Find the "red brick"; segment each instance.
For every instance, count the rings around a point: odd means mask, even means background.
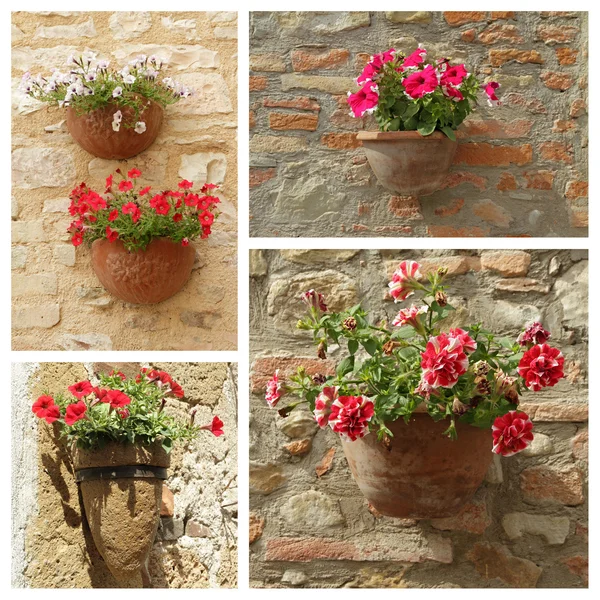
[[[548,161],[557,162],[562,162],[568,164],[572,164],[573,160],[572,153],[573,151],[571,146],[561,142],[545,142],[540,145],[539,150],[541,158]]]
[[[470,137],[468,138],[479,137],[483,137],[497,139],[509,139],[527,137],[530,132],[534,122],[530,120],[514,120],[507,122],[496,120],[478,120],[474,119],[465,121],[458,133],[458,138]]]
[[[482,535],[492,522],[485,500],[474,500],[466,504],[458,516],[431,520],[431,525],[436,529],[448,531],[462,531]]]
[[[303,113],[282,113],[272,112],[269,116],[269,125],[270,129],[278,131],[294,130],[316,131],[318,124],[318,116],[316,115]]]
[[[249,187],[254,188],[271,179],[275,176],[276,172],[276,168],[250,168],[249,173]]]
[[[456,214],[463,208],[465,201],[461,198],[456,198],[451,200],[449,204],[437,207],[434,212],[437,216],[444,217],[448,217]]]
[[[587,105],[583,99],[575,99],[571,105],[569,114],[572,118],[576,118],[585,115],[587,112]]]
[[[418,220],[423,219],[420,202],[417,196],[392,196],[388,203],[388,208],[391,213],[400,218],[410,220]]]
[[[503,102],[507,105],[525,108],[529,112],[533,114],[544,114],[548,111],[541,101],[537,98],[533,98],[527,97],[522,94],[515,93],[513,92],[503,97]]]
[[[569,43],[575,40],[576,37],[579,32],[578,28],[571,26],[545,25],[539,25],[537,32],[538,38],[550,45],[558,43],[560,44]]]
[[[396,225],[392,226],[389,225],[385,226],[377,226],[373,228],[376,233],[391,233],[412,234],[412,227],[408,226],[402,226]]]
[[[564,91],[572,87],[574,82],[572,76],[568,73],[545,71],[541,73],[540,78],[546,87],[553,90]]]
[[[249,76],[249,91],[261,91],[266,89],[268,81],[266,77],[258,76]]]
[[[553,186],[554,176],[554,171],[537,171],[535,172],[525,172],[524,175],[527,181],[526,187],[530,189],[551,190]]]
[[[478,37],[481,42],[489,45],[498,42],[507,42],[517,44],[523,43],[523,39],[520,34],[518,29],[515,25],[499,24],[493,24],[481,32]]]
[[[464,143],[459,145],[454,161],[456,165],[462,163],[474,166],[508,166],[512,164],[521,166],[532,161],[532,146],[528,144],[517,146],[494,145],[486,143]]]
[[[588,462],[588,442],[589,438],[588,431],[584,430],[577,434],[573,439],[571,443],[572,447],[572,454],[575,459],[581,461]]]
[[[325,133],[321,139],[321,143],[328,148],[339,150],[360,148],[361,144],[355,133]]]
[[[290,99],[281,99],[281,100],[268,97],[263,100],[263,106],[269,108],[284,108],[315,111],[321,111],[320,106],[314,98],[304,97],[297,97]]]
[[[505,191],[516,190],[518,186],[517,187],[517,182],[514,176],[510,173],[502,173],[498,182],[497,186],[496,186],[499,191]]]
[[[575,122],[571,120],[555,120],[553,125],[552,132],[557,133],[563,133],[575,129],[577,126]]]
[[[568,199],[573,200],[579,198],[588,198],[588,182],[584,181],[578,181],[574,180],[568,182],[566,187],[565,196]]]
[[[497,67],[501,66],[511,61],[515,61],[522,64],[528,63],[541,64],[544,62],[541,54],[534,50],[502,49],[492,49],[489,53],[489,59],[492,66]]]
[[[449,173],[441,189],[453,188],[463,184],[464,183],[469,183],[478,189],[482,191],[486,189],[487,181],[485,177],[468,172],[463,172],[456,171]]]
[[[256,125],[256,119],[255,112],[253,111],[249,111],[249,128],[251,129],[255,127]]]
[[[443,14],[446,21],[450,26],[455,27],[473,22],[480,22],[486,20],[486,13],[478,11],[451,11],[449,12],[444,12]]]
[[[522,251],[507,251],[496,250],[492,251],[484,251],[481,255],[481,263],[482,269],[496,271],[506,277],[521,277],[527,275],[531,261],[531,256],[528,252]]]
[[[252,544],[262,537],[265,525],[265,519],[261,517],[257,514],[252,511],[249,516],[249,544]]]
[[[301,456],[309,453],[312,447],[312,439],[303,439],[301,440],[295,440],[285,445],[284,446],[285,450],[294,456]]]
[[[539,465],[525,469],[521,474],[520,479],[521,488],[525,502],[544,505],[557,505],[576,506],[584,503],[583,487],[584,483],[583,476],[580,469],[574,466],[561,469],[554,468],[546,465]]]
[[[492,11],[491,14],[491,20],[515,20],[515,12],[513,11]]]
[[[322,69],[332,69],[342,65],[346,64],[349,58],[350,54],[347,49],[340,49],[322,50],[294,50],[291,54],[293,70],[301,72]]]
[[[171,490],[166,486],[168,485],[163,484],[162,489],[162,494],[160,512],[160,517],[174,517],[174,496]]]
[[[475,40],[476,36],[476,30],[474,29],[470,29],[461,33],[461,37],[462,41],[469,43],[473,42]]]
[[[467,227],[457,228],[445,225],[430,225],[428,228],[428,234],[434,237],[486,237],[490,231],[477,227]]]
[[[331,359],[322,360],[305,357],[278,357],[277,356],[260,358],[254,361],[250,380],[251,384],[251,389],[253,393],[260,393],[264,391],[266,384],[276,370],[279,369],[279,376],[282,380],[296,373],[298,367],[303,367],[309,376],[320,374],[328,376],[335,374],[335,362]]]
[[[523,411],[527,413],[534,422],[586,422],[588,419],[588,404],[580,403],[550,402],[538,403],[524,402],[519,406]]]
[[[555,51],[558,61],[560,65],[571,65],[576,63],[579,51],[575,49],[563,47],[564,48],[557,48]]]
[[[588,558],[580,555],[576,555],[568,558],[563,558],[562,561],[568,568],[570,572],[582,579],[586,586],[588,585]]]

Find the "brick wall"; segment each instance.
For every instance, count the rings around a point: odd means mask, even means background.
[[[224,363],[152,363],[152,367],[167,370],[186,390],[186,400],[170,399],[166,408],[174,415],[185,417],[193,406],[197,408],[196,421],[200,424],[209,423],[215,413],[224,421],[224,436],[217,438],[207,433],[185,447],[177,443],[172,451],[169,477],[163,487],[163,501],[160,526],[149,560],[149,570],[154,588],[178,588],[237,587],[237,366]],[[12,388],[13,491],[12,582],[13,587],[52,588],[111,588],[117,585],[96,549],[83,515],[69,457],[64,442],[53,437],[51,428],[37,419],[30,408],[36,398],[43,393],[64,393],[71,383],[117,368],[130,377],[139,371],[140,363],[42,363],[21,363],[13,365]]]
[[[250,168],[251,234],[255,236],[587,236],[587,13],[570,12],[404,12],[268,13],[251,13],[250,42]],[[357,130],[378,128],[372,120],[350,118],[345,93],[357,89],[353,81],[370,55],[392,47],[405,52],[411,51],[422,42],[432,55],[450,57],[484,79],[500,81],[503,105],[493,109],[483,105],[461,126],[455,163],[442,190],[424,198],[396,197],[378,184],[355,138]]]
[[[12,132],[13,154],[12,242],[13,348],[17,350],[101,350],[170,349],[229,350],[236,348],[236,284],[237,178],[236,127],[237,81],[235,56],[237,52],[236,13],[205,13],[17,12],[12,14]],[[156,142],[144,153],[120,164],[122,168],[140,167],[148,183],[159,188],[175,186],[181,177],[222,184],[222,213],[209,240],[196,242],[197,258],[192,277],[180,293],[158,306],[130,306],[109,295],[101,286],[90,266],[90,250],[82,246],[75,250],[65,230],[71,220],[67,212],[69,191],[81,181],[100,187],[105,178],[119,163],[92,157],[72,141],[66,129],[64,112],[25,97],[17,88],[24,71],[48,73],[51,66],[62,67],[69,55],[89,49],[119,65],[142,53],[159,55],[169,60],[172,76],[196,90],[196,95],[166,109],[164,125]]]
[[[251,252],[251,308],[250,535],[251,585],[258,587],[583,587],[587,586],[587,252],[583,251],[392,251],[276,250]],[[449,267],[449,301],[458,309],[451,324],[482,321],[488,329],[513,336],[529,321],[541,318],[565,356],[566,380],[538,395],[526,394],[523,405],[534,421],[536,439],[527,451],[508,459],[496,456],[485,482],[462,514],[454,518],[420,521],[382,517],[372,513],[353,480],[334,433],[318,429],[309,414],[296,412],[284,420],[264,403],[264,385],[277,367],[282,378],[302,363],[310,374],[331,372],[341,355],[333,348],[327,361],[318,360],[306,332],[295,331],[295,323],[305,312],[298,293],[312,287],[324,294],[334,311],[361,301],[374,319],[391,318],[399,308],[386,296],[387,279],[401,258],[417,259],[423,264]]]

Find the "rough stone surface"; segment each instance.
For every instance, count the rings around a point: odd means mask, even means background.
[[[35,418],[29,407],[41,393],[65,393],[68,386],[83,379],[95,380],[96,371],[116,368],[138,372],[141,366],[167,370],[186,389],[186,400],[169,399],[169,410],[184,419],[192,404],[197,407],[197,423],[209,423],[212,414],[218,414],[224,422],[225,435],[217,438],[205,432],[186,446],[174,446],[166,486],[173,492],[172,514],[163,518],[150,555],[149,571],[153,587],[166,588],[237,587],[237,472],[236,375],[234,366],[223,363],[200,363],[93,364],[63,363],[20,363],[13,368],[12,422],[13,426],[13,473],[20,475],[13,483],[12,493],[14,512],[12,581],[14,587],[43,588],[117,588],[117,584],[97,550],[84,517],[74,477],[71,456],[63,439],[57,439],[56,430]]]
[[[587,235],[588,210],[587,103],[588,13],[573,12],[566,16],[530,11],[476,11],[284,12],[265,12],[250,13],[250,167],[269,166],[269,175],[253,181],[250,191],[250,234],[257,237],[409,237],[492,236],[575,237]],[[348,116],[347,92],[356,90],[354,79],[371,56],[391,47],[403,52],[412,52],[421,42],[431,55],[446,57],[463,64],[483,81],[499,81],[502,105],[494,108],[481,103],[458,130],[459,148],[446,185],[434,194],[418,199],[420,210],[399,210],[394,196],[377,181],[356,138],[357,131],[378,129],[373,117],[357,119]]]
[[[585,562],[587,554],[587,405],[588,399],[587,252],[566,250],[331,250],[287,249],[254,251],[250,293],[250,430],[249,435],[251,536],[250,575],[251,587],[358,588],[513,588],[518,587],[567,588],[585,587]],[[419,261],[425,274],[440,266],[448,268],[448,301],[456,308],[441,330],[476,322],[513,340],[527,323],[538,319],[553,333],[550,342],[564,353],[567,378],[542,393],[523,393],[521,408],[533,418],[535,438],[527,450],[509,458],[495,455],[482,486],[461,513],[452,517],[419,521],[384,517],[370,507],[353,480],[338,437],[329,430],[319,429],[309,411],[303,408],[284,418],[264,403],[265,385],[276,369],[283,384],[302,366],[310,377],[333,372],[344,351],[331,344],[325,360],[318,359],[309,334],[295,329],[296,321],[306,314],[299,292],[312,288],[326,295],[326,301],[337,309],[360,301],[373,321],[391,320],[399,309],[416,302],[414,297],[396,305],[387,295],[387,282],[402,259]],[[499,282],[518,282],[529,278],[548,288],[548,292],[497,286]],[[287,405],[284,396],[277,408]]]
[[[12,12],[12,170],[13,200],[11,205],[13,286],[20,292],[14,297],[13,350],[235,350],[237,346],[237,42],[230,36],[222,36],[216,29],[236,29],[237,13],[124,11],[43,13]],[[201,184],[207,181],[220,184],[221,214],[209,239],[195,242],[198,259],[189,281],[180,292],[160,305],[138,306],[126,304],[102,291],[91,266],[91,252],[86,246],[72,247],[66,230],[71,220],[67,211],[69,191],[83,180],[96,189],[102,188],[105,177],[117,168],[127,170],[135,167],[143,171],[143,183],[157,189],[174,188],[182,176]],[[48,74],[51,67],[62,67],[68,56],[88,49],[120,66],[140,54],[155,54],[169,62],[169,75],[196,90],[195,95],[166,108],[159,137],[147,151],[126,161],[110,161],[93,157],[76,145],[66,129],[64,112],[28,98],[17,89],[23,72]],[[47,288],[39,283],[55,277],[57,291],[50,296]],[[185,318],[189,310],[202,314],[201,321]],[[50,299],[55,304],[44,318],[38,314],[48,307]]]

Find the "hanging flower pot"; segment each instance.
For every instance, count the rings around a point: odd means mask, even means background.
[[[117,160],[130,158],[142,152],[152,145],[159,133],[163,118],[163,110],[161,106],[148,99],[139,115],[135,115],[135,111],[130,107],[126,107],[113,103],[88,113],[78,114],[75,109],[68,107],[66,121],[70,134],[74,139],[84,150],[97,157],[110,160]],[[143,123],[143,125],[121,126],[117,129],[113,128],[114,114],[121,115],[121,123]]]
[[[169,456],[158,442],[149,447],[111,442],[100,449],[91,450],[75,448],[72,457],[76,480],[79,486],[87,520],[95,545],[107,566],[121,587],[149,587],[146,569],[148,557],[154,543],[159,523],[163,480],[167,479],[167,469],[170,464]]]
[[[120,587],[148,587],[150,583],[147,567],[147,560],[155,540],[159,522],[163,481],[168,477],[169,453],[174,441],[194,439],[201,430],[211,431],[217,437],[223,434],[222,422],[216,415],[209,425],[194,426],[194,409],[187,424],[180,422],[165,412],[165,406],[174,398],[184,398],[185,392],[167,372],[143,368],[135,379],[129,380],[120,372],[100,376],[96,386],[89,381],[80,381],[68,387],[68,395],[42,396],[33,404],[32,411],[49,424],[58,423],[60,434],[67,440],[88,523],[95,545]]]
[[[492,459],[492,435],[490,430],[477,428],[460,422],[456,423],[457,439],[453,441],[444,435],[447,425],[443,421],[435,422],[426,414],[413,413],[408,424],[401,420],[385,424],[393,434],[392,442],[389,447],[379,443],[375,435],[368,435],[355,441],[342,441],[342,447],[353,476],[363,494],[377,511],[385,516],[421,519],[446,517],[456,515],[472,497],[482,482]]]
[[[320,359],[326,359],[329,344],[347,349],[332,375],[308,375],[303,367],[283,382],[277,371],[267,385],[265,401],[274,408],[285,394],[294,394],[300,398],[277,410],[283,419],[299,407],[307,406],[318,425],[339,435],[354,479],[374,508],[386,516],[417,518],[440,518],[458,514],[481,484],[494,453],[509,457],[523,450],[534,440],[532,420],[519,409],[520,396],[527,391],[537,392],[557,384],[564,376],[564,355],[547,343],[551,334],[539,323],[530,324],[516,339],[504,338],[486,330],[479,324],[444,329],[444,322],[454,309],[449,303],[444,284],[448,269],[431,269],[425,278],[417,261],[401,261],[388,284],[389,296],[400,303],[419,292],[422,304],[402,308],[388,325],[387,318],[370,324],[367,313],[360,304],[342,312],[329,312],[325,296],[312,289],[302,294],[301,299],[308,308],[308,314],[297,322],[297,328],[311,333]]]
[[[379,182],[390,191],[400,195],[423,196],[432,194],[443,186],[454,157],[458,144],[439,131],[423,137],[418,131],[403,131],[371,132],[358,132],[358,139],[362,142],[369,163]]]
[[[144,250],[128,251],[121,240],[111,242],[106,239],[97,239],[91,244],[92,266],[99,280],[106,290],[123,301],[135,304],[153,304],[161,302],[176,294],[187,282],[191,274],[195,258],[195,251],[192,246],[184,246],[173,242],[167,238],[159,238],[151,241]]]
[[[192,91],[163,75],[164,61],[155,56],[140,56],[121,69],[110,68],[109,61],[95,59],[94,53],[87,53],[78,58],[71,56],[67,62],[70,68],[66,74],[55,68],[50,76],[25,74],[21,83],[21,90],[35,99],[66,109],[67,126],[74,140],[89,153],[102,159],[117,160],[130,158],[146,150],[155,140],[160,130],[165,107],[191,95]]]
[[[178,292],[189,279],[195,259],[195,249],[189,243],[198,237],[205,239],[211,234],[211,227],[216,217],[215,206],[221,201],[211,193],[218,187],[213,184],[205,184],[198,195],[192,191],[193,183],[185,180],[178,183],[178,189],[152,194],[150,185],[138,190],[137,181],[142,172],[134,168],[125,174],[116,170],[121,179],[117,184],[112,175],[107,178],[105,193],[101,195],[82,183],[71,192],[70,214],[76,218],[69,227],[72,242],[76,247],[85,241],[91,245],[92,267],[103,286],[112,294],[124,301],[137,304],[154,304],[164,301]]]
[[[367,114],[373,114],[381,132],[360,132],[357,137],[365,148],[369,163],[380,183],[392,192],[401,195],[425,196],[442,188],[457,148],[455,131],[475,108],[479,91],[483,88],[484,96],[490,105],[500,104],[495,93],[499,86],[496,82],[482,83],[462,65],[451,65],[449,60],[443,58],[427,63],[427,51],[420,46],[408,56],[392,49],[372,57],[356,80],[359,90],[348,94],[351,115],[360,118]]]

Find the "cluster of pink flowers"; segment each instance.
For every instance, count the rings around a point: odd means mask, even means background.
[[[425,351],[421,354],[422,358],[421,366],[423,370],[422,377],[426,384],[432,388],[452,388],[457,382],[460,376],[467,372],[469,361],[466,352],[473,352],[476,348],[476,344],[463,329],[452,329],[449,334],[443,334],[430,338]]]
[[[412,101],[420,99],[427,95],[439,90],[448,98],[457,102],[464,99],[461,86],[469,74],[464,64],[450,66],[448,58],[439,59],[433,64],[426,64],[427,50],[420,45],[416,50],[402,60],[394,48],[372,57],[356,80],[360,88],[356,93],[348,93],[348,103],[351,108],[351,115],[359,118],[376,110],[379,102],[380,92],[379,85],[382,69],[386,63],[393,63],[395,72],[402,76],[402,86],[405,97]],[[498,105],[499,101],[495,93],[499,86],[497,82],[490,82],[484,86],[484,93],[490,105]]]

